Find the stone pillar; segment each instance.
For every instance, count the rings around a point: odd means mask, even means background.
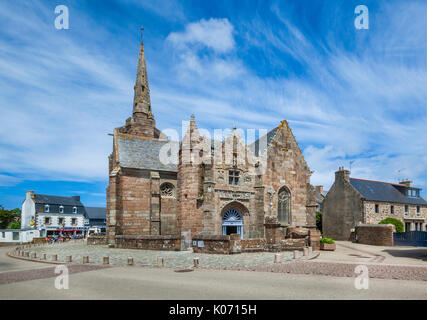
[[[163,257],[158,257],[157,259],[158,267],[163,267],[164,265],[164,261]]]
[[[313,248],[311,249],[316,251],[320,250],[320,231],[319,231],[315,229],[310,229],[309,232],[309,245]]]
[[[128,257],[128,265],[132,266],[133,264],[134,266],[134,261],[133,257]]]
[[[109,179],[109,185],[107,188],[107,223],[106,225],[107,241],[109,245],[115,245],[115,237],[117,233],[118,227],[117,223],[120,207],[119,208],[120,203],[119,198],[119,184],[120,180],[119,169],[114,169],[111,173]]]
[[[197,258],[194,258],[194,267],[197,268],[199,267],[200,263],[200,262],[199,258],[195,257]]]
[[[274,259],[274,263],[280,263],[281,261],[281,255],[279,254],[275,254]]]
[[[280,224],[277,219],[278,218],[274,217],[267,216],[266,218],[265,216],[265,221],[264,225],[265,227],[265,231],[266,243],[271,245],[274,244],[278,244],[280,241],[282,237],[280,230]]]

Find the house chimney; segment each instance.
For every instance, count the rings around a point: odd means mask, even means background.
[[[80,196],[72,196],[73,199],[77,201],[80,201]]]
[[[26,194],[26,199],[33,199],[34,197],[34,191],[27,191]]]
[[[349,170],[345,170],[344,167],[339,167],[339,170],[335,172],[335,180],[342,179],[349,181],[350,176],[350,172]]]
[[[319,186],[315,186],[317,194],[318,193],[323,194],[323,185],[317,185]]]
[[[407,187],[412,187],[413,185],[413,181],[411,180],[406,179],[406,180],[401,181],[399,184],[405,185]]]

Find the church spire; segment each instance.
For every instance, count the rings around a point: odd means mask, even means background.
[[[151,109],[150,93],[147,72],[143,42],[141,38],[140,50],[139,53],[137,72],[136,80],[134,88],[134,93],[133,118],[144,118],[153,119],[153,115]]]

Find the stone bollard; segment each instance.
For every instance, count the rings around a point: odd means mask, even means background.
[[[52,257],[52,261],[57,261],[57,254],[53,254]]]
[[[128,257],[128,265],[132,266],[133,264],[134,266],[134,261],[132,257]]]
[[[313,251],[311,246],[309,247],[308,248],[308,254],[311,255]]]
[[[89,256],[83,256],[83,262],[82,260],[83,264],[85,264],[89,263]]]
[[[304,247],[306,248],[303,248],[303,254],[304,256],[308,256],[309,255],[309,251],[308,247]]]
[[[107,256],[105,257],[103,257],[103,263],[104,265],[108,265],[109,263],[109,257]]]
[[[157,257],[158,268],[159,267],[163,267],[164,265],[164,261],[163,257]]]
[[[275,254],[274,259],[274,263],[280,263],[281,261],[281,255],[279,254]]]
[[[70,255],[68,256],[66,256],[66,262],[68,263],[72,262],[72,256]]]
[[[37,256],[35,252],[33,252],[32,254],[31,252],[31,257],[32,259],[36,259]]]
[[[197,268],[200,266],[200,260],[197,256],[195,259],[194,257],[194,267]]]
[[[298,259],[300,255],[300,252],[298,250],[294,250],[293,258],[296,259]]]
[[[41,256],[41,260],[46,260],[46,253],[42,253]]]

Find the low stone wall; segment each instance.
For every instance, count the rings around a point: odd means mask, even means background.
[[[266,243],[266,240],[263,238],[255,238],[251,239],[241,239],[240,241],[241,251],[244,252],[260,252],[264,251]]]
[[[36,244],[46,244],[48,243],[48,239],[47,241],[46,237],[36,237],[34,238],[33,239],[33,243]]]
[[[388,224],[364,224],[356,226],[355,231],[355,236],[357,243],[363,244],[383,246],[393,246],[394,244],[393,233],[395,229],[394,225]]]
[[[192,238],[193,244],[192,242],[193,248],[193,252],[198,253],[204,253],[225,254],[235,253],[242,252],[236,246],[235,240],[232,241],[230,235],[197,235]]]
[[[181,247],[181,241],[180,237],[171,235],[147,235],[143,236],[125,235],[116,235],[115,238],[115,247],[118,248],[134,249],[151,250],[158,250],[179,251]]]
[[[89,236],[87,239],[87,245],[106,245],[108,244],[107,237],[108,236]]]

